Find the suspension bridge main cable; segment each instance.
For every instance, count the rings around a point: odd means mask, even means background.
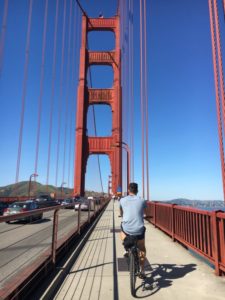
[[[23,136],[24,119],[25,109],[26,96],[27,86],[28,72],[29,58],[30,42],[31,24],[32,18],[33,0],[29,0],[29,5],[28,22],[27,29],[26,42],[25,53],[25,57],[24,74],[22,92],[22,105],[20,119],[19,139],[18,150],[17,158],[16,175],[15,182],[18,183],[20,170],[21,153]]]
[[[221,100],[222,104],[222,108],[223,122],[225,128],[225,96],[224,85],[223,66],[222,55],[221,50],[220,31],[219,25],[218,12],[217,1],[215,0],[213,0],[214,11],[215,29],[216,35],[216,39],[218,58],[219,77],[220,88]]]
[[[223,186],[224,200],[225,198],[225,166],[224,155],[223,134],[223,127],[221,117],[221,106],[220,102],[219,83],[219,76],[218,71],[217,60],[216,56],[217,56],[216,52],[217,48],[216,46],[215,31],[215,24],[213,16],[213,4],[212,0],[208,0],[209,9],[210,21],[211,38],[212,46],[213,67],[214,69],[214,79],[216,95],[216,108],[217,112],[218,130],[219,138],[220,152],[221,162],[222,178]]]

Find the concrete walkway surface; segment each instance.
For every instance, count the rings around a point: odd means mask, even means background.
[[[99,300],[123,300],[134,299],[130,293],[129,273],[126,259],[123,256],[123,249],[119,235],[121,219],[119,216],[119,203],[111,201],[105,210],[73,266],[69,271],[63,283],[59,288],[57,293],[54,299]],[[146,244],[147,252],[146,271],[147,277],[145,281],[138,279],[136,284],[137,288],[136,293],[136,298],[148,299],[171,300],[225,300],[225,278],[217,277],[213,274],[213,269],[202,261],[194,256],[180,245],[174,242],[165,234],[150,224],[146,222]]]

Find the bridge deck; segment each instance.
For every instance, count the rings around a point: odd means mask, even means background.
[[[81,253],[70,270],[61,286],[59,287],[54,299],[102,299],[106,300],[115,299],[133,299],[130,293],[129,284],[129,275],[126,261],[123,257],[123,249],[119,237],[119,230],[121,219],[119,216],[118,203],[111,202],[103,214]],[[146,263],[147,277],[145,282],[139,280],[137,286],[137,297],[151,299],[176,299],[183,300],[188,299],[209,300],[224,299],[225,291],[225,278],[217,277],[213,274],[213,269],[197,258],[177,243],[174,243],[172,240],[159,230],[154,228],[151,224],[146,223],[146,241],[148,262]]]

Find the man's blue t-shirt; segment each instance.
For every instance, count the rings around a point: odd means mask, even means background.
[[[139,235],[143,233],[144,222],[143,218],[144,210],[147,206],[146,201],[140,197],[136,195],[130,195],[120,199],[120,207],[122,208],[123,212],[123,220],[122,225],[123,229],[127,234],[134,235]]]

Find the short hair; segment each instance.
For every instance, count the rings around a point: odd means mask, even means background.
[[[134,182],[133,182],[129,184],[129,191],[132,193],[137,194],[138,192],[138,184]]]

